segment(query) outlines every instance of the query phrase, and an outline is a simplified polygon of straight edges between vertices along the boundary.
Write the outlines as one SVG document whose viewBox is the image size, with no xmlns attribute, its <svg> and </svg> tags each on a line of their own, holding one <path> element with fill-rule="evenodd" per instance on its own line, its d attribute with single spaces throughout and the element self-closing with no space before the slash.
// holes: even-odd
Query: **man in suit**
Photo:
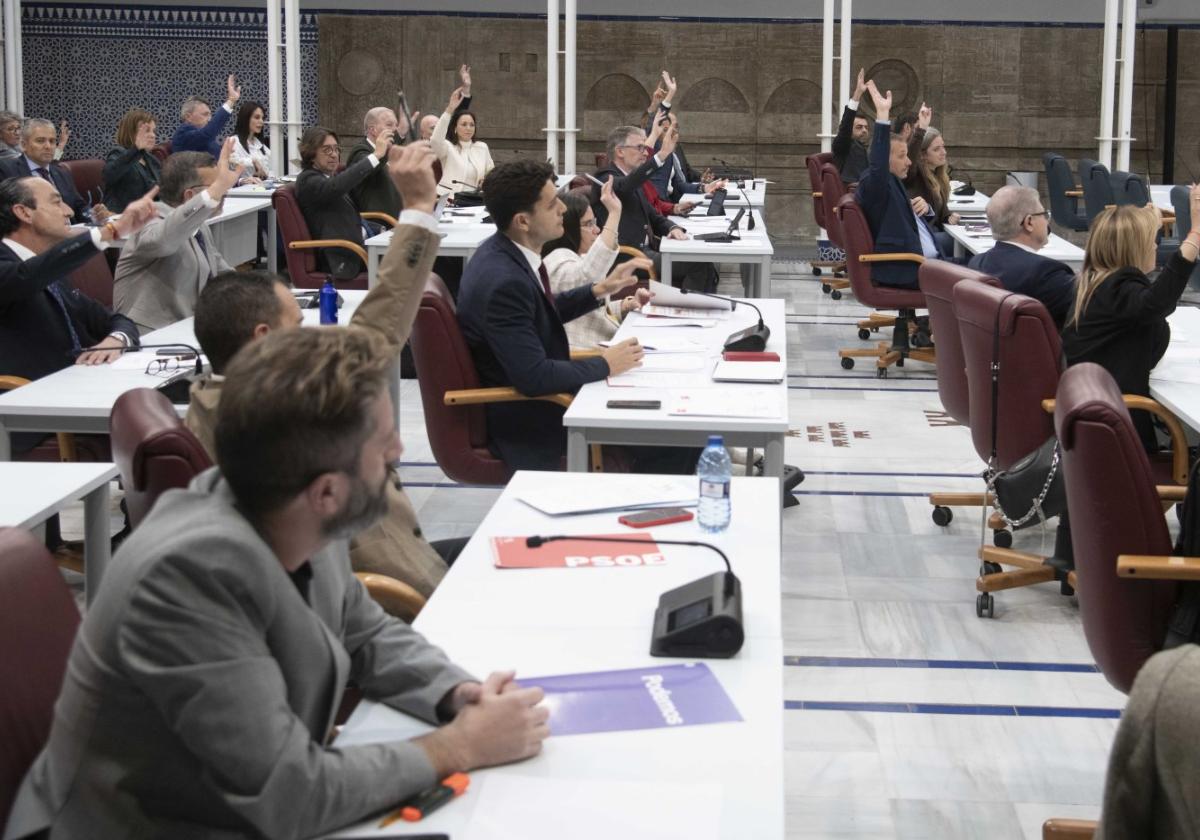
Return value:
<svg viewBox="0 0 1200 840">
<path fill-rule="evenodd" d="M 419 142 L 405 146 L 392 146 L 386 170 L 405 206 L 380 267 L 377 284 L 354 311 L 349 329 L 371 331 L 385 342 L 392 359 L 399 353 L 410 332 L 440 242 L 432 212 L 437 198 L 433 169 L 435 158 L 427 143 Z M 202 292 L 196 306 L 194 325 L 198 343 L 211 364 L 212 375 L 192 384 L 186 423 L 210 453 L 215 456 L 215 427 L 225 370 L 238 349 L 277 330 L 299 327 L 302 316 L 294 297 L 279 277 L 261 272 L 230 272 L 214 278 Z M 380 573 L 404 581 L 428 598 L 466 542 L 463 538 L 430 543 L 424 539 L 413 507 L 398 482 L 388 483 L 388 515 L 350 540 L 350 558 L 354 571 Z"/>
<path fill-rule="evenodd" d="M 368 175 L 351 190 L 350 195 L 359 212 L 381 212 L 397 218 L 404 206 L 386 166 L 373 168 Z M 377 141 L 381 135 L 390 136 L 395 144 L 403 143 L 409 129 L 407 123 L 402 124 L 393 110 L 385 107 L 377 107 L 369 110 L 364 117 L 364 138 L 352 147 L 347 162 L 347 168 L 353 167 L 358 161 L 375 153 Z"/>
<path fill-rule="evenodd" d="M 53 837 L 314 837 L 377 814 L 454 772 L 521 760 L 537 753 L 548 733 L 541 689 L 517 687 L 512 672 L 493 673 L 481 684 L 398 618 L 388 617 L 349 570 L 345 539 L 376 520 L 386 507 L 385 486 L 402 451 L 387 383 L 390 357 L 368 331 L 333 328 L 281 330 L 243 348 L 227 369 L 216 433 L 217 467 L 198 476 L 187 489 L 167 491 L 118 552 L 78 632 L 46 745 L 22 783 L 9 818 L 6 839 L 47 830 Z M 348 679 L 367 696 L 438 726 L 418 738 L 363 745 L 329 746 L 329 736 Z"/>
<path fill-rule="evenodd" d="M 1017 186 L 1004 186 L 994 194 L 987 207 L 987 216 L 996 245 L 991 249 L 975 256 L 969 261 L 969 267 L 996 277 L 1010 291 L 1033 297 L 1044 304 L 1059 330 L 1061 330 L 1075 297 L 1075 271 L 1062 262 L 1041 256 L 1037 252 L 1048 243 L 1050 232 L 1050 213 L 1043 208 L 1038 192 L 1032 188 Z"/>
<path fill-rule="evenodd" d="M 689 168 L 681 156 L 681 146 L 678 141 L 679 127 L 677 113 L 671 113 L 664 117 L 668 123 L 664 130 L 673 132 L 676 137 L 675 148 L 662 165 L 651 177 L 651 182 L 655 187 L 659 197 L 676 203 L 683 202 L 684 196 L 710 195 L 718 189 L 724 189 L 728 183 L 726 179 L 714 179 L 704 183 L 698 180 L 690 180 L 686 173 Z"/>
<path fill-rule="evenodd" d="M 211 107 L 205 100 L 198 97 L 191 97 L 184 102 L 180 110 L 181 125 L 177 128 L 171 140 L 172 152 L 190 151 L 208 153 L 215 159 L 219 157 L 221 152 L 221 143 L 220 136 L 231 115 L 241 95 L 241 88 L 236 83 L 235 74 L 230 74 L 227 79 L 227 97 L 221 108 L 214 113 Z"/>
<path fill-rule="evenodd" d="M 114 361 L 124 348 L 136 345 L 139 334 L 135 324 L 72 288 L 66 278 L 116 238 L 128 236 L 143 226 L 152 214 L 154 190 L 132 204 L 118 220 L 73 237 L 68 224 L 72 213 L 52 184 L 40 178 L 24 177 L 0 181 L 0 360 L 0 373 L 35 380 L 74 364 L 96 365 Z M 35 447 L 44 436 L 37 434 L 12 435 L 13 452 L 18 455 Z"/>
<path fill-rule="evenodd" d="M 634 338 L 606 348 L 600 356 L 572 361 L 563 323 L 601 306 L 607 294 L 627 282 L 618 275 L 618 287 L 608 288 L 609 279 L 552 296 L 541 254 L 543 244 L 562 236 L 564 206 L 557 196 L 554 168 L 548 164 L 521 160 L 497 166 L 483 181 L 484 202 L 499 231 L 483 243 L 465 268 L 457 306 L 458 319 L 483 386 L 512 386 L 527 397 L 576 392 L 583 385 L 639 366 L 643 351 Z M 513 469 L 557 470 L 567 445 L 562 420 L 564 409 L 548 401 L 528 400 L 486 406 L 490 448 Z"/>
<path fill-rule="evenodd" d="M 877 254 L 900 253 L 915 253 L 930 258 L 941 257 L 928 224 L 930 209 L 922 197 L 910 199 L 902 183 L 910 168 L 906 142 L 898 135 L 893 135 L 889 121 L 892 98 L 891 90 L 884 95 L 879 92 L 872 80 L 865 84 L 874 101 L 877 118 L 869 157 L 870 165 L 859 181 L 856 196 L 871 229 Z M 872 275 L 876 283 L 883 285 L 914 289 L 918 287 L 918 264 L 914 262 L 879 262 L 872 265 Z"/>
<path fill-rule="evenodd" d="M 128 316 L 144 331 L 163 327 L 192 315 L 198 295 L 212 277 L 231 268 L 216 248 L 206 224 L 207 220 L 220 214 L 226 192 L 237 183 L 243 167 L 230 168 L 230 157 L 236 137 L 224 141 L 218 162 L 204 152 L 173 153 L 163 165 L 160 199 L 156 207 L 157 217 L 128 241 L 122 250 L 115 272 L 114 307 Z"/>
<path fill-rule="evenodd" d="M 54 125 L 48 120 L 35 118 L 27 121 L 21 131 L 21 155 L 0 161 L 0 178 L 25 177 L 34 176 L 51 183 L 61 196 L 64 203 L 72 209 L 73 221 L 80 224 L 87 222 L 86 212 L 91 206 L 94 222 L 103 223 L 109 214 L 103 204 L 90 205 L 89 200 L 79 194 L 67 169 L 56 162 L 56 154 L 61 154 Z"/>
<path fill-rule="evenodd" d="M 863 172 L 869 165 L 867 144 L 871 131 L 868 118 L 859 114 L 859 104 L 867 89 L 864 79 L 864 72 L 861 68 L 858 73 L 854 94 L 846 104 L 836 137 L 832 141 L 833 162 L 845 184 L 857 183 Z"/>
</svg>

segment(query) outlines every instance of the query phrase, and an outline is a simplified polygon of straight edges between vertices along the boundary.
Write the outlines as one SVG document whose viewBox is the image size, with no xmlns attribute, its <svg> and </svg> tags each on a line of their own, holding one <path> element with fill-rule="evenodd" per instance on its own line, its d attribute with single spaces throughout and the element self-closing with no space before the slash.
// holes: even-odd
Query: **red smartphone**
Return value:
<svg viewBox="0 0 1200 840">
<path fill-rule="evenodd" d="M 695 517 L 692 512 L 683 508 L 674 507 L 672 508 L 658 508 L 622 515 L 617 519 L 620 523 L 632 528 L 643 528 L 691 520 Z"/>
</svg>

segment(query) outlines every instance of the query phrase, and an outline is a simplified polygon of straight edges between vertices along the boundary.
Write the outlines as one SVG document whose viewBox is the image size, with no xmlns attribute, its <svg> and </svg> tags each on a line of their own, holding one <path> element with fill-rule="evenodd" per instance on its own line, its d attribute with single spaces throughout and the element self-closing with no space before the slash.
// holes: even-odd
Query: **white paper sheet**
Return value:
<svg viewBox="0 0 1200 840">
<path fill-rule="evenodd" d="M 723 390 L 690 390 L 675 397 L 669 408 L 669 414 L 677 416 L 697 416 L 775 419 L 781 416 L 780 395 L 777 390 L 755 389 L 738 391 L 736 400 L 731 399 L 729 393 Z"/>
<path fill-rule="evenodd" d="M 637 328 L 667 328 L 684 327 L 707 328 L 715 326 L 717 322 L 715 319 L 699 318 L 692 318 L 688 319 L 663 317 L 661 318 L 648 318 L 638 321 Z"/>
<path fill-rule="evenodd" d="M 627 509 L 639 507 L 686 503 L 696 503 L 697 485 L 694 475 L 655 479 L 640 475 L 631 477 L 628 483 L 623 482 L 603 488 L 592 488 L 583 499 L 573 492 L 564 492 L 564 488 L 549 479 L 542 483 L 546 486 L 517 495 L 520 501 L 548 515 L 557 515 Z"/>
</svg>

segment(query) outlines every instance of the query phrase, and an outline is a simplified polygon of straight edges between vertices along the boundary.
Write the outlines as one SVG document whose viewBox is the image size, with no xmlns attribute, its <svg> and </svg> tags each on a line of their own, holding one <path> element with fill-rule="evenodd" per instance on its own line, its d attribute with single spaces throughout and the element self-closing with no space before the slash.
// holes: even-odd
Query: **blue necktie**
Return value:
<svg viewBox="0 0 1200 840">
<path fill-rule="evenodd" d="M 33 171 L 40 177 L 48 182 L 53 183 L 49 172 L 46 168 L 42 167 L 38 167 Z"/>
<path fill-rule="evenodd" d="M 207 278 L 211 278 L 211 264 L 209 261 L 207 248 L 201 231 L 198 230 L 194 236 L 195 240 L 200 248 L 203 255 L 204 264 Z"/>
<path fill-rule="evenodd" d="M 64 318 L 72 343 L 72 351 L 76 356 L 81 351 L 82 347 L 80 340 L 66 305 L 62 290 L 57 280 L 48 286 L 47 290 L 58 306 Z"/>
</svg>

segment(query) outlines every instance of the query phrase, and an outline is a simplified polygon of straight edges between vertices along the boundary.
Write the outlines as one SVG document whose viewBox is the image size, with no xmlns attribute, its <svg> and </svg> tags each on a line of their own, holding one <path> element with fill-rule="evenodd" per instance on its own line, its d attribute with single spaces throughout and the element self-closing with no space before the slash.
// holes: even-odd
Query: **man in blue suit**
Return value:
<svg viewBox="0 0 1200 840">
<path fill-rule="evenodd" d="M 554 169 L 549 164 L 520 160 L 496 166 L 482 183 L 486 207 L 499 231 L 482 244 L 464 270 L 457 305 L 458 319 L 483 386 L 512 386 L 527 397 L 576 392 L 585 384 L 638 367 L 644 351 L 634 338 L 610 346 L 598 357 L 572 361 L 563 324 L 600 306 L 606 295 L 629 283 L 629 273 L 614 272 L 605 280 L 553 295 L 541 257 L 542 245 L 562 236 L 565 205 L 556 194 Z M 562 407 L 547 401 L 531 400 L 487 405 L 489 447 L 513 469 L 557 470 L 567 447 Z M 649 298 L 649 292 L 639 291 L 639 305 Z"/>
<path fill-rule="evenodd" d="M 867 81 L 866 86 L 874 101 L 877 118 L 869 157 L 870 164 L 859 180 L 856 196 L 871 229 L 877 254 L 898 253 L 917 253 L 929 258 L 941 258 L 940 253 L 926 218 L 933 218 L 925 199 L 917 197 L 910 200 L 902 182 L 910 168 L 906 142 L 899 136 L 892 133 L 890 121 L 892 93 L 881 95 L 873 81 Z M 916 289 L 918 285 L 918 266 L 915 262 L 873 263 L 872 278 L 881 285 Z"/>
<path fill-rule="evenodd" d="M 1075 296 L 1075 271 L 1066 264 L 1037 254 L 1048 242 L 1050 231 L 1049 212 L 1045 210 L 1037 191 L 1031 188 L 1018 186 L 1005 186 L 995 193 L 987 206 L 987 215 L 996 246 L 970 259 L 969 267 L 997 278 L 1007 290 L 1035 298 L 1044 304 L 1059 330 L 1061 330 Z"/>
<path fill-rule="evenodd" d="M 171 140 L 172 152 L 189 151 L 208 152 L 215 159 L 219 159 L 221 150 L 220 137 L 241 95 L 241 88 L 236 83 L 235 74 L 230 74 L 227 79 L 227 98 L 223 105 L 214 113 L 206 101 L 198 97 L 191 97 L 182 104 L 180 114 L 182 123 L 176 130 Z"/>
</svg>

